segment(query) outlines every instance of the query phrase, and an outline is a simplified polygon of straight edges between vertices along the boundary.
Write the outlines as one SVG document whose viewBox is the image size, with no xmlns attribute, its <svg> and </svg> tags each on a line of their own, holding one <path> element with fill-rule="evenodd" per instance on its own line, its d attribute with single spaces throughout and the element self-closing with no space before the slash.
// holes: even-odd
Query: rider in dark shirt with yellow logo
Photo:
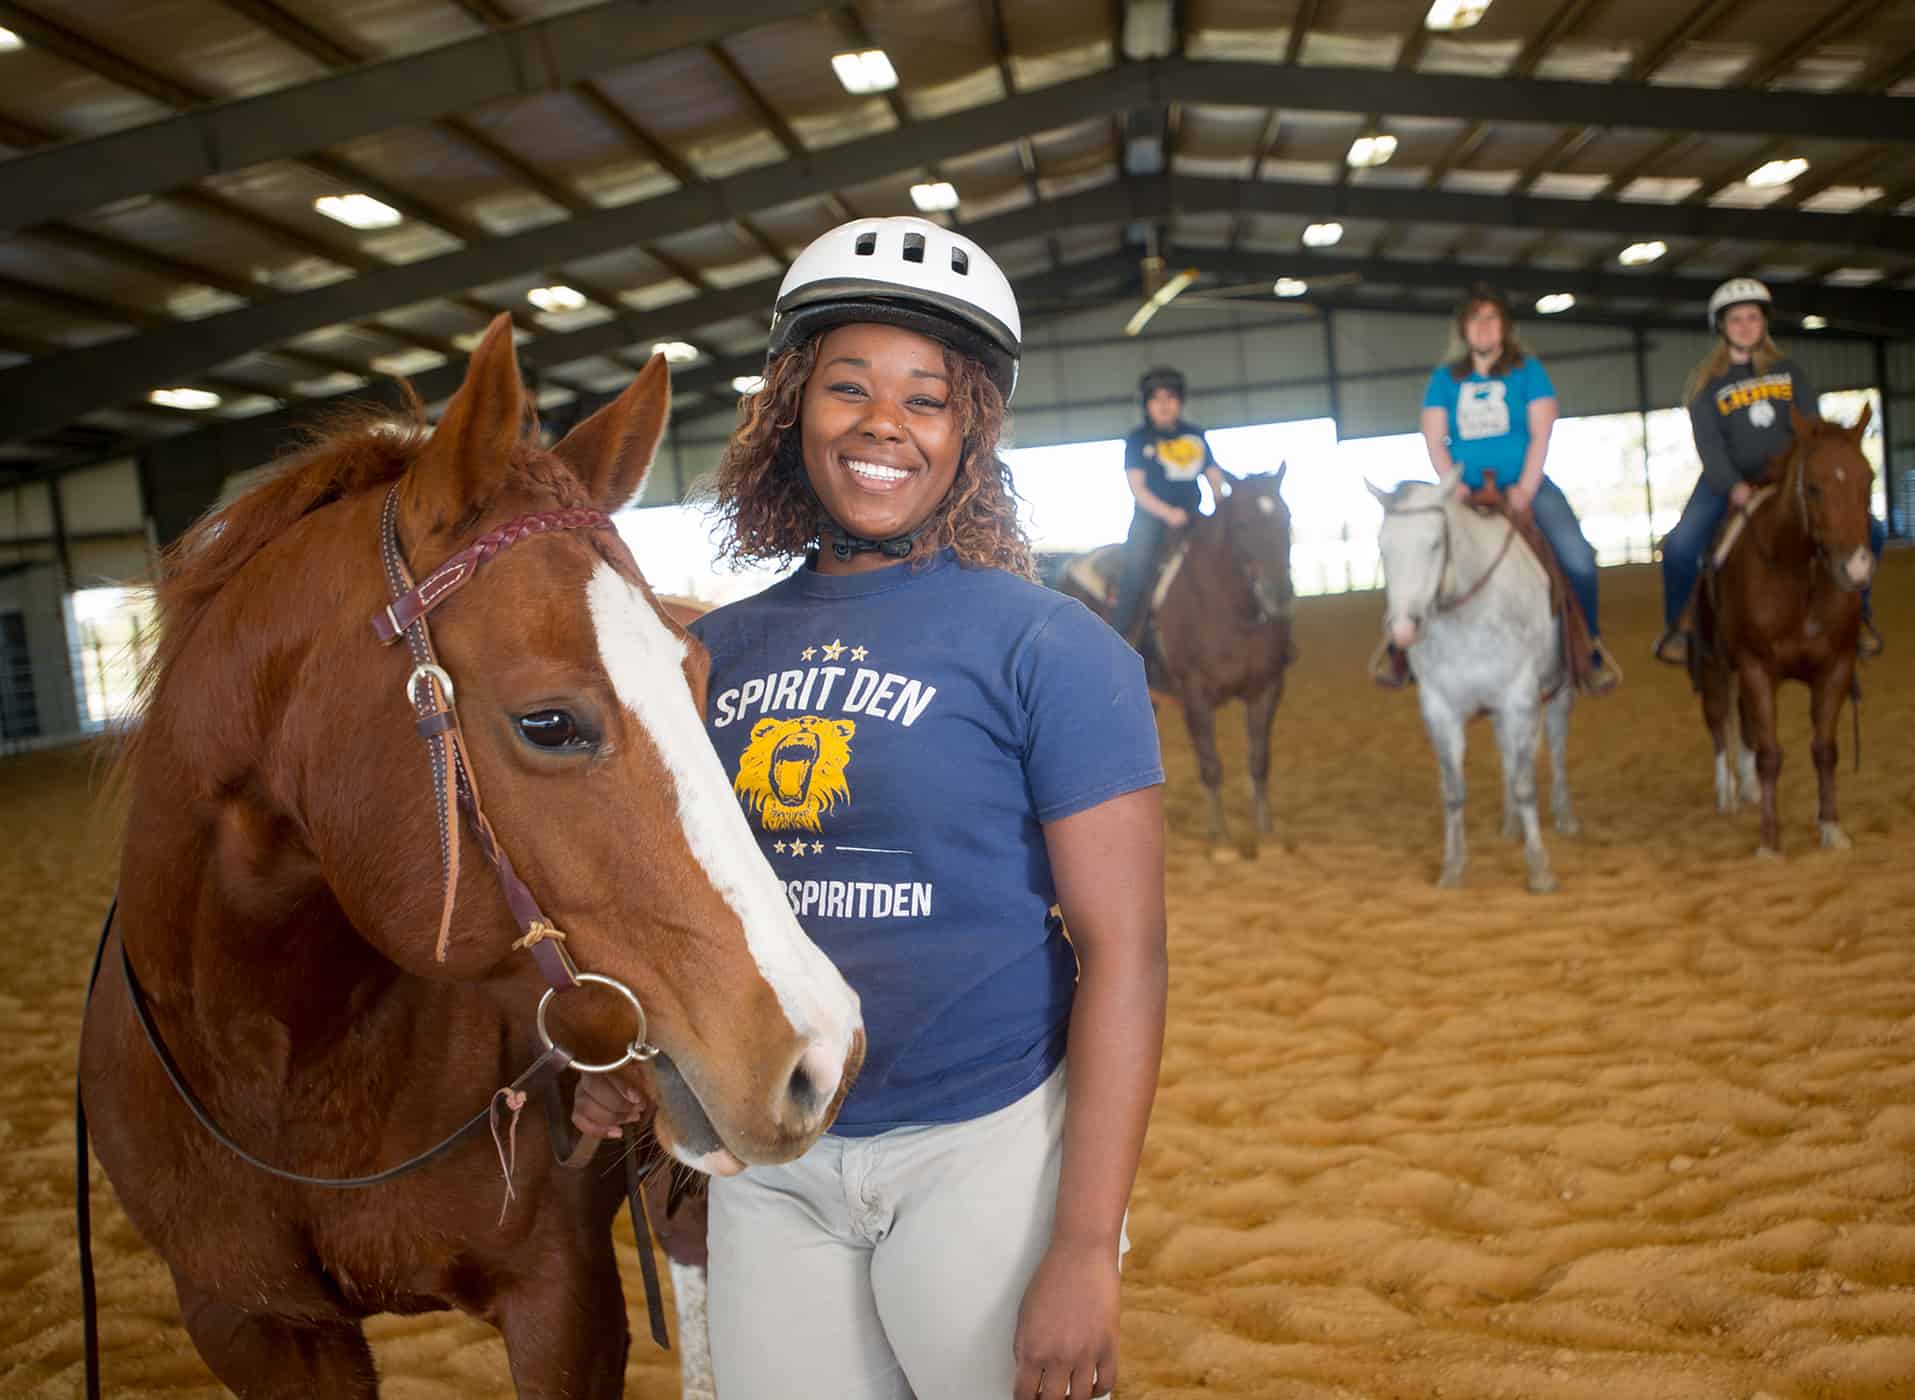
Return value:
<svg viewBox="0 0 1915 1400">
<path fill-rule="evenodd" d="M 1215 498 L 1226 493 L 1223 473 L 1215 460 L 1202 430 L 1182 420 L 1187 385 L 1181 371 L 1162 366 L 1149 371 L 1138 382 L 1146 422 L 1126 438 L 1125 470 L 1136 505 L 1127 541 L 1112 626 L 1130 641 L 1156 575 L 1169 530 L 1185 526 L 1198 515 L 1201 502 L 1200 477 L 1208 477 Z"/>
</svg>

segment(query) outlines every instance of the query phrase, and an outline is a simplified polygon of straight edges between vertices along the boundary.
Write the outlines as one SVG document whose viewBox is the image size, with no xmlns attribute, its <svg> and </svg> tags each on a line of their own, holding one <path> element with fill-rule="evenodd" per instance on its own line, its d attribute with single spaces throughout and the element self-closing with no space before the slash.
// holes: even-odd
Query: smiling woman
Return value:
<svg viewBox="0 0 1915 1400">
<path fill-rule="evenodd" d="M 867 1029 L 866 1065 L 827 1137 L 797 1162 L 714 1181 L 710 1199 L 710 1333 L 718 1393 L 828 1395 L 856 1400 L 1105 1395 L 1117 1380 L 1118 1271 L 1125 1211 L 1157 1076 L 1166 985 L 1158 740 L 1139 659 L 1079 603 L 1037 586 L 998 441 L 1020 351 L 1017 305 L 999 269 L 976 243 L 920 219 L 859 220 L 824 235 L 797 260 L 780 293 L 763 387 L 747 398 L 715 480 L 726 553 L 735 560 L 803 560 L 786 580 L 691 624 L 712 655 L 705 724 L 741 808 L 797 917 L 859 992 Z M 608 1132 L 631 1111 L 610 1094 L 580 1108 L 580 1127 Z"/>
</svg>

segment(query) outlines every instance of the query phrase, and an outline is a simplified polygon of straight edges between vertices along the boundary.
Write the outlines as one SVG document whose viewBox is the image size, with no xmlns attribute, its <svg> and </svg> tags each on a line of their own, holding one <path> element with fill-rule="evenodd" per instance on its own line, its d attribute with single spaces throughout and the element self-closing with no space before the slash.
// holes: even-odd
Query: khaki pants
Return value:
<svg viewBox="0 0 1915 1400">
<path fill-rule="evenodd" d="M 1016 1370 L 1012 1349 L 1022 1297 L 1049 1243 L 1061 1164 L 1066 1082 L 1061 1067 L 1044 1084 L 1000 1111 L 964 1123 L 900 1129 L 869 1138 L 825 1137 L 799 1161 L 712 1181 L 710 1218 L 710 1333 L 718 1395 L 731 1400 L 1009 1400 Z"/>
</svg>

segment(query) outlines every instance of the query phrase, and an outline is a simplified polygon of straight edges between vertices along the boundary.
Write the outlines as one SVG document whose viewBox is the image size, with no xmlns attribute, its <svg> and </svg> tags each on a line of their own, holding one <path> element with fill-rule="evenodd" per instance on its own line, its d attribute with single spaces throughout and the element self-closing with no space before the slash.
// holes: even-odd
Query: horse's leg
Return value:
<svg viewBox="0 0 1915 1400">
<path fill-rule="evenodd" d="M 1268 835 L 1273 829 L 1267 793 L 1271 729 L 1283 690 L 1283 675 L 1280 669 L 1274 678 L 1262 691 L 1245 702 L 1245 714 L 1249 753 L 1249 775 L 1255 815 L 1255 832 Z"/>
<path fill-rule="evenodd" d="M 1503 814 L 1501 834 L 1506 840 L 1524 840 L 1525 836 L 1519 812 L 1519 803 L 1510 768 L 1505 764 L 1503 770 Z M 1491 716 L 1492 726 L 1500 754 L 1505 748 L 1504 717 L 1502 711 L 1494 711 Z"/>
<path fill-rule="evenodd" d="M 690 1195 L 681 1201 L 676 1212 L 669 1210 L 671 1178 L 687 1170 L 670 1162 L 646 1179 L 644 1190 L 651 1229 L 668 1262 L 678 1323 L 676 1343 L 680 1368 L 680 1400 L 714 1400 L 715 1384 L 710 1350 L 707 1301 L 707 1260 L 708 1199 L 704 1194 Z"/>
<path fill-rule="evenodd" d="M 609 1227 L 590 1229 L 582 1222 L 572 1222 L 565 1239 L 555 1240 L 549 1234 L 528 1244 L 536 1263 L 533 1272 L 507 1286 L 496 1299 L 497 1325 L 505 1340 L 516 1395 L 522 1400 L 613 1400 L 622 1395 L 629 1341 L 625 1304 Z"/>
<path fill-rule="evenodd" d="M 1756 771 L 1760 782 L 1761 843 L 1756 852 L 1758 856 L 1778 856 L 1781 848 L 1777 807 L 1777 786 L 1782 763 L 1776 720 L 1776 682 L 1757 660 L 1743 661 L 1737 671 L 1744 746 L 1754 750 Z"/>
<path fill-rule="evenodd" d="M 1536 760 L 1542 713 L 1531 688 L 1526 686 L 1520 699 L 1506 710 L 1497 712 L 1495 730 L 1501 752 L 1506 788 L 1522 830 L 1528 874 L 1527 887 L 1533 893 L 1549 893 L 1559 888 L 1542 841 L 1537 813 Z"/>
<path fill-rule="evenodd" d="M 1464 823 L 1466 788 L 1464 765 L 1465 745 L 1464 719 L 1435 694 L 1433 686 L 1419 686 L 1419 698 L 1425 722 L 1438 762 L 1442 796 L 1445 812 L 1445 848 L 1443 866 L 1438 882 L 1439 888 L 1454 889 L 1462 886 L 1467 853 Z"/>
<path fill-rule="evenodd" d="M 296 1323 L 274 1315 L 249 1312 L 213 1296 L 175 1271 L 174 1279 L 186 1327 L 203 1359 L 217 1378 L 241 1400 L 296 1400 L 300 1397 L 323 1396 L 330 1400 L 370 1400 L 378 1394 L 377 1375 L 370 1349 L 359 1325 L 353 1322 Z"/>
<path fill-rule="evenodd" d="M 1713 744 L 1716 808 L 1719 813 L 1733 812 L 1737 801 L 1737 777 L 1735 766 L 1739 745 L 1729 726 L 1730 713 L 1736 698 L 1736 684 L 1733 672 L 1714 664 L 1706 664 L 1702 676 L 1701 692 L 1703 716 Z"/>
<path fill-rule="evenodd" d="M 669 1265 L 679 1329 L 676 1340 L 680 1367 L 680 1400 L 715 1400 L 716 1391 L 709 1336 L 707 1289 L 708 1272 L 704 1265 L 683 1264 L 673 1258 Z"/>
<path fill-rule="evenodd" d="M 1230 846 L 1223 808 L 1221 763 L 1216 744 L 1214 707 L 1198 681 L 1185 684 L 1183 701 L 1187 727 L 1198 758 L 1201 778 L 1206 790 L 1209 812 L 1209 839 L 1213 859 L 1228 860 L 1235 854 Z"/>
<path fill-rule="evenodd" d="M 1575 701 L 1574 687 L 1564 683 L 1544 708 L 1544 722 L 1549 751 L 1552 781 L 1552 814 L 1556 831 L 1567 836 L 1575 836 L 1581 833 L 1581 824 L 1574 811 L 1567 769 L 1566 750 L 1570 715 Z"/>
<path fill-rule="evenodd" d="M 1839 825 L 1836 798 L 1836 774 L 1838 759 L 1838 721 L 1842 704 L 1851 686 L 1854 663 L 1852 656 L 1834 659 L 1811 687 L 1812 720 L 1814 735 L 1812 754 L 1818 781 L 1818 824 L 1822 848 L 1828 849 L 1849 849 L 1852 843 Z"/>
</svg>

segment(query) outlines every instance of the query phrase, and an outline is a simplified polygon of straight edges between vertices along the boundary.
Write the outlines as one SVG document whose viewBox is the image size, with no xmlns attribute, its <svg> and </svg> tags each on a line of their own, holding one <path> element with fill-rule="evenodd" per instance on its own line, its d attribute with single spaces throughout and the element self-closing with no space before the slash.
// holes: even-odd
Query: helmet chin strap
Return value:
<svg viewBox="0 0 1915 1400">
<path fill-rule="evenodd" d="M 817 510 L 817 529 L 821 543 L 828 539 L 834 556 L 841 562 L 847 562 L 859 554 L 877 552 L 890 559 L 901 560 L 910 557 L 918 540 L 932 530 L 942 512 L 942 505 L 910 532 L 885 539 L 867 538 L 847 529 L 832 516 L 801 469 L 800 480 Z"/>
<path fill-rule="evenodd" d="M 909 533 L 882 540 L 876 540 L 861 536 L 847 530 L 820 508 L 818 527 L 821 541 L 829 537 L 834 556 L 841 561 L 848 561 L 858 554 L 877 552 L 888 558 L 901 560 L 910 557 L 919 538 L 930 530 L 936 518 L 928 520 Z"/>
</svg>

